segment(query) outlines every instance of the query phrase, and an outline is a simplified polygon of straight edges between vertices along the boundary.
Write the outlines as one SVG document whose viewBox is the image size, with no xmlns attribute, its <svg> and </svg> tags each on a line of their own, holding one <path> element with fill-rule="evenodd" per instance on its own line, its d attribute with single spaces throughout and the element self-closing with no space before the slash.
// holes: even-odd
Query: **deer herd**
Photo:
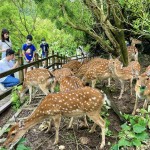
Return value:
<svg viewBox="0 0 150 150">
<path fill-rule="evenodd" d="M 105 145 L 105 122 L 100 115 L 101 108 L 106 100 L 108 104 L 111 104 L 107 98 L 104 92 L 95 88 L 96 83 L 103 80 L 108 79 L 108 84 L 110 87 L 110 82 L 112 78 L 120 81 L 121 86 L 121 90 L 118 99 L 122 100 L 122 96 L 125 88 L 124 85 L 126 81 L 130 81 L 130 87 L 131 95 L 133 95 L 132 83 L 133 79 L 136 79 L 135 90 L 136 99 L 132 114 L 135 115 L 138 103 L 138 99 L 145 99 L 143 107 L 146 108 L 148 101 L 150 97 L 150 65 L 143 74 L 141 71 L 141 67 L 138 61 L 138 50 L 134 45 L 141 42 L 137 40 L 132 40 L 131 46 L 128 47 L 128 54 L 129 62 L 128 66 L 124 67 L 118 57 L 114 59 L 112 58 L 108 59 L 100 58 L 94 58 L 90 60 L 84 60 L 82 63 L 76 60 L 71 60 L 60 69 L 53 71 L 49 71 L 48 69 L 40 68 L 35 69 L 27 72 L 26 76 L 24 81 L 22 90 L 20 92 L 20 97 L 22 97 L 26 86 L 29 90 L 29 105 L 32 100 L 32 87 L 39 87 L 43 92 L 46 96 L 41 102 L 30 116 L 25 120 L 17 122 L 14 126 L 12 126 L 9 132 L 6 140 L 3 145 L 5 147 L 10 147 L 10 145 L 14 145 L 30 128 L 43 121 L 39 128 L 42 130 L 46 127 L 48 132 L 51 128 L 51 121 L 53 121 L 56 129 L 54 144 L 57 144 L 59 141 L 59 130 L 61 119 L 61 117 L 67 116 L 71 118 L 68 128 L 72 128 L 73 118 L 75 117 L 84 116 L 84 124 L 88 127 L 86 116 L 88 116 L 94 123 L 91 128 L 90 132 L 95 132 L 96 125 L 100 126 L 102 134 L 102 141 L 100 147 L 101 150 Z M 60 86 L 60 92 L 54 93 L 54 89 L 57 84 L 61 85 Z M 85 86 L 88 82 L 92 87 Z M 44 121 L 46 119 L 50 121 Z"/>
</svg>

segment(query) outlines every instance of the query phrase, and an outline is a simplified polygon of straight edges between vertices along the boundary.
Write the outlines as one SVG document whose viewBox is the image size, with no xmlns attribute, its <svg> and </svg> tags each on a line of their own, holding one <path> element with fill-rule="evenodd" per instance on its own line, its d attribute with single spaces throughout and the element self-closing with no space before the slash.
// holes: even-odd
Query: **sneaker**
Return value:
<svg viewBox="0 0 150 150">
<path fill-rule="evenodd" d="M 6 91 L 7 89 L 3 86 L 4 85 L 0 83 L 0 90 L 2 91 Z"/>
</svg>

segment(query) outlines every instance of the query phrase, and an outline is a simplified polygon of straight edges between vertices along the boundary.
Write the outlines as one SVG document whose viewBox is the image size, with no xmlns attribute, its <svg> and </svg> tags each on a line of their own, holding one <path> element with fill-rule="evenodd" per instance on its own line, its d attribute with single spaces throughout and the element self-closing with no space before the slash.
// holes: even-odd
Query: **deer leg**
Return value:
<svg viewBox="0 0 150 150">
<path fill-rule="evenodd" d="M 89 127 L 88 123 L 87 122 L 86 115 L 84 115 L 84 125 L 85 127 Z"/>
<path fill-rule="evenodd" d="M 119 99 L 121 99 L 124 91 L 124 81 L 122 80 L 120 80 L 121 86 L 121 90 L 120 94 Z"/>
<path fill-rule="evenodd" d="M 56 85 L 57 81 L 54 81 L 54 84 L 53 82 L 50 89 L 52 94 L 53 92 L 54 94 L 54 89 Z"/>
<path fill-rule="evenodd" d="M 49 93 L 49 91 L 45 84 L 39 84 L 40 89 L 42 90 L 45 95 L 48 95 Z"/>
<path fill-rule="evenodd" d="M 28 104 L 30 104 L 32 99 L 32 86 L 28 86 L 29 92 L 29 100 Z"/>
<path fill-rule="evenodd" d="M 89 132 L 92 133 L 96 132 L 96 127 L 97 125 L 98 124 L 94 123 Z"/>
<path fill-rule="evenodd" d="M 61 118 L 61 115 L 57 115 L 53 117 L 55 128 L 56 132 L 55 137 L 54 145 L 57 144 L 58 144 L 59 140 L 59 130 Z"/>
<path fill-rule="evenodd" d="M 132 91 L 132 86 L 133 78 L 131 78 L 130 83 L 131 95 L 133 94 Z"/>
<path fill-rule="evenodd" d="M 90 119 L 94 121 L 94 123 L 100 126 L 101 127 L 102 135 L 102 142 L 100 146 L 100 150 L 101 149 L 105 146 L 105 122 L 101 117 L 99 114 L 99 111 L 95 111 L 97 112 L 93 112 L 87 113 L 87 115 Z"/>
<path fill-rule="evenodd" d="M 92 88 L 95 88 L 96 80 L 97 79 L 93 80 L 92 81 Z"/>
<path fill-rule="evenodd" d="M 111 78 L 108 78 L 108 87 L 110 87 L 110 82 Z"/>
<path fill-rule="evenodd" d="M 145 109 L 146 109 L 148 104 L 148 100 L 146 98 L 143 105 L 144 110 Z"/>
<path fill-rule="evenodd" d="M 69 124 L 70 125 L 66 128 L 71 129 L 72 127 L 74 117 L 71 117 Z"/>
<path fill-rule="evenodd" d="M 135 114 L 137 108 L 138 100 L 138 95 L 136 93 L 136 99 L 134 107 L 132 114 L 132 115 L 136 115 Z"/>
<path fill-rule="evenodd" d="M 44 132 L 47 133 L 51 130 L 51 124 L 52 120 L 51 118 L 48 122 L 48 127 L 46 131 Z"/>
</svg>

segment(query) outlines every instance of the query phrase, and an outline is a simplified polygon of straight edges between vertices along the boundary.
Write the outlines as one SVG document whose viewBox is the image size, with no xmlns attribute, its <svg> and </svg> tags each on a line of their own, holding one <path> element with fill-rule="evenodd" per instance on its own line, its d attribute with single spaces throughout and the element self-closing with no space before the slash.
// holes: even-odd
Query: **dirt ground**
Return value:
<svg viewBox="0 0 150 150">
<path fill-rule="evenodd" d="M 96 132 L 94 133 L 90 133 L 88 132 L 93 123 L 89 120 L 88 119 L 89 129 L 80 129 L 79 124 L 77 119 L 74 121 L 72 130 L 68 130 L 67 127 L 69 122 L 69 118 L 62 118 L 60 129 L 60 133 L 59 134 L 60 140 L 59 144 L 54 146 L 53 144 L 55 135 L 55 130 L 53 126 L 51 130 L 49 133 L 44 133 L 44 131 L 40 131 L 39 128 L 39 124 L 30 129 L 25 135 L 24 137 L 25 137 L 27 141 L 25 145 L 31 147 L 32 150 L 58 150 L 60 149 L 60 145 L 64 145 L 65 146 L 65 150 L 98 150 L 101 140 L 101 131 L 99 127 L 96 128 Z M 133 88 L 133 95 L 130 94 L 130 92 L 129 83 L 126 83 L 126 90 L 123 95 L 123 99 L 118 99 L 120 91 L 120 83 L 117 81 L 112 80 L 111 83 L 110 92 L 110 96 L 111 100 L 118 108 L 122 113 L 132 113 L 133 107 L 134 107 L 135 97 L 135 93 Z M 106 145 L 104 149 L 105 150 L 109 150 L 112 145 L 116 142 L 118 141 L 117 136 L 118 133 L 120 129 L 120 125 L 122 124 L 118 117 L 112 109 L 111 108 L 108 112 L 108 115 L 109 113 L 108 119 L 110 122 L 109 130 L 110 129 L 114 135 L 110 136 L 106 136 Z M 0 117 L 0 126 L 1 128 L 12 115 L 15 112 L 11 109 L 3 113 Z M 150 59 L 146 57 L 145 58 L 143 57 L 141 62 L 142 66 L 142 70 L 149 65 Z M 21 112 L 21 114 L 17 117 L 22 118 L 26 117 L 32 112 L 29 110 L 25 110 Z M 103 84 L 97 84 L 97 88 L 102 89 L 106 83 L 101 83 Z M 37 103 L 40 99 L 37 98 L 32 101 L 32 104 Z M 82 138 L 87 139 L 87 145 L 82 142 Z M 137 107 L 141 107 L 144 101 L 140 101 Z M 5 133 L 2 137 L 6 137 Z M 133 147 L 132 150 L 134 149 Z"/>
</svg>

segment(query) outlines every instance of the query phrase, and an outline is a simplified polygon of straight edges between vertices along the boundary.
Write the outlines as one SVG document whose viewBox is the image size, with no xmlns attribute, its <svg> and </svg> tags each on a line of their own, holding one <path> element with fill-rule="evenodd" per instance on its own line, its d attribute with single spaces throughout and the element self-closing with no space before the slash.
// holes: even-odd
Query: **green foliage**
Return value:
<svg viewBox="0 0 150 150">
<path fill-rule="evenodd" d="M 12 103 L 13 108 L 16 110 L 18 110 L 21 105 L 21 104 L 18 92 L 22 87 L 23 86 L 14 86 L 11 94 L 11 99 L 10 99 Z"/>
<path fill-rule="evenodd" d="M 54 92 L 59 92 L 60 90 L 60 88 L 58 84 L 57 84 L 54 89 Z"/>
<path fill-rule="evenodd" d="M 125 114 L 123 115 L 126 121 L 127 122 L 122 125 L 121 126 L 122 129 L 121 130 L 119 133 L 119 139 L 118 143 L 114 145 L 111 149 L 114 150 L 118 149 L 122 147 L 130 147 L 134 146 L 137 147 L 141 146 L 142 142 L 147 140 L 149 137 L 148 131 L 150 119 L 149 116 L 149 112 L 144 109 L 141 109 L 139 114 L 135 116 L 129 115 L 130 114 Z"/>
<path fill-rule="evenodd" d="M 31 150 L 31 148 L 24 145 L 24 144 L 26 141 L 26 139 L 25 138 L 21 138 L 17 145 L 17 146 L 16 150 Z"/>
</svg>

